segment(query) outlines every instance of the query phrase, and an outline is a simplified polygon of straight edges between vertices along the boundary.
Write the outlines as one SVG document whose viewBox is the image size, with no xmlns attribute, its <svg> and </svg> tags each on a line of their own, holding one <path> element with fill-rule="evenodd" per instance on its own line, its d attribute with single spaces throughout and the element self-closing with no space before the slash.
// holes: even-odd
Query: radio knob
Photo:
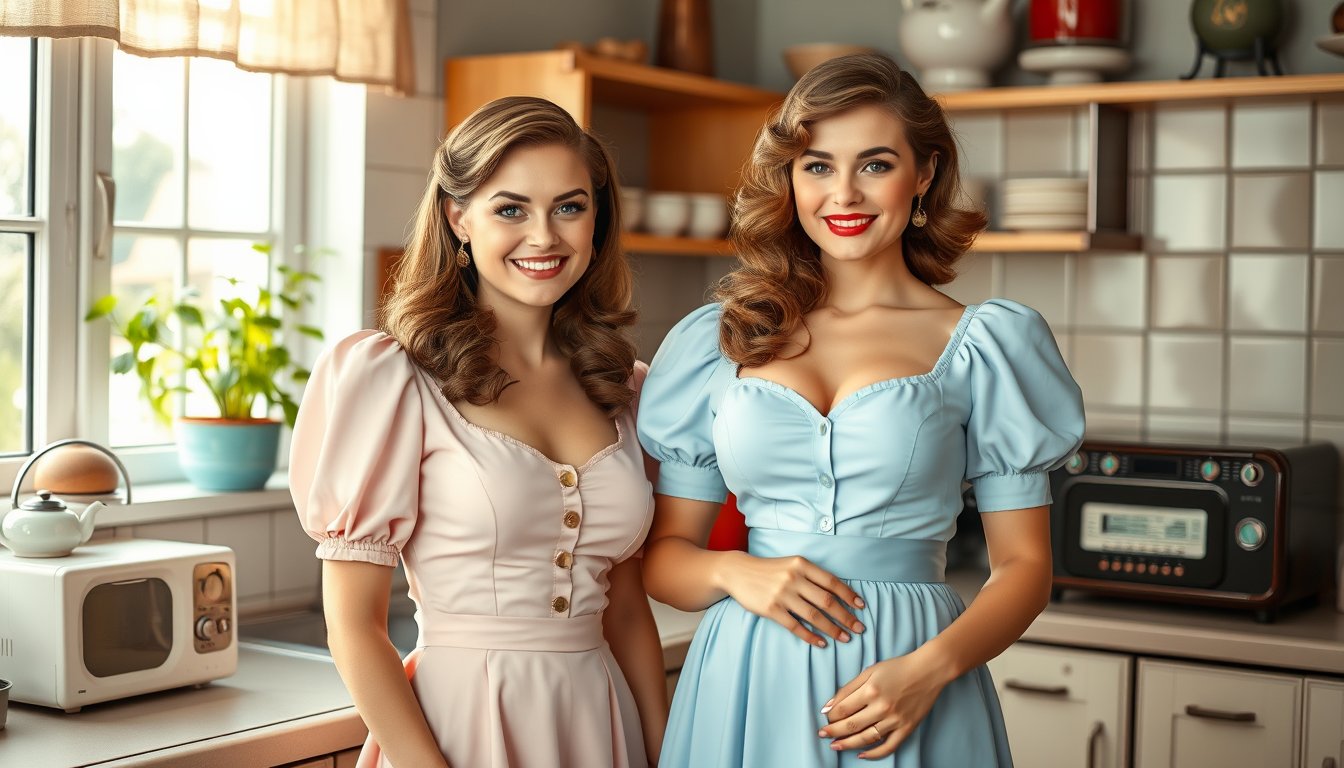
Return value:
<svg viewBox="0 0 1344 768">
<path fill-rule="evenodd" d="M 231 631 L 232 624 L 229 618 L 225 617 L 216 620 L 215 624 L 218 634 L 222 635 L 226 635 Z"/>
<path fill-rule="evenodd" d="M 209 573 L 200 581 L 200 589 L 201 593 L 206 600 L 210 602 L 217 602 L 223 597 L 225 590 L 225 585 L 223 575 L 217 570 Z"/>
<path fill-rule="evenodd" d="M 1215 481 L 1219 477 L 1221 472 L 1219 463 L 1210 459 L 1201 463 L 1199 470 L 1201 478 L 1209 482 Z"/>
<path fill-rule="evenodd" d="M 1247 462 L 1242 468 L 1240 474 L 1242 482 L 1246 485 L 1252 487 L 1256 486 L 1263 480 L 1264 472 L 1259 465 L 1253 462 Z"/>
<path fill-rule="evenodd" d="M 1085 452 L 1081 451 L 1076 451 L 1068 460 L 1065 466 L 1066 471 L 1070 474 L 1077 475 L 1084 471 L 1087 466 L 1087 456 Z"/>
<path fill-rule="evenodd" d="M 195 634 L 198 639 L 207 641 L 212 640 L 216 637 L 218 631 L 215 620 L 208 617 L 201 617 L 197 619 L 195 627 Z"/>
<path fill-rule="evenodd" d="M 1254 551 L 1258 549 L 1264 544 L 1266 536 L 1266 528 L 1260 520 L 1253 518 L 1244 518 L 1237 523 L 1235 530 L 1236 543 L 1245 551 Z"/>
<path fill-rule="evenodd" d="M 1099 468 L 1104 475 L 1111 476 L 1115 475 L 1120 470 L 1120 461 L 1118 457 L 1113 454 L 1108 453 L 1101 458 L 1099 462 Z"/>
</svg>

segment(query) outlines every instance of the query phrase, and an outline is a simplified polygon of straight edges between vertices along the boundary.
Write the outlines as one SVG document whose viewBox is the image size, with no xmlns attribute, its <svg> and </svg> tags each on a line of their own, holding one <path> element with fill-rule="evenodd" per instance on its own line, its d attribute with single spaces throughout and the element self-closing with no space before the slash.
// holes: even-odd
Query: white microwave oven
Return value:
<svg viewBox="0 0 1344 768">
<path fill-rule="evenodd" d="M 234 674 L 237 668 L 235 558 L 229 547 L 143 539 L 115 539 L 79 546 L 68 556 L 52 558 L 17 557 L 7 550 L 0 551 L 0 676 L 12 681 L 12 700 L 75 712 L 86 705 L 188 685 L 198 685 Z"/>
</svg>

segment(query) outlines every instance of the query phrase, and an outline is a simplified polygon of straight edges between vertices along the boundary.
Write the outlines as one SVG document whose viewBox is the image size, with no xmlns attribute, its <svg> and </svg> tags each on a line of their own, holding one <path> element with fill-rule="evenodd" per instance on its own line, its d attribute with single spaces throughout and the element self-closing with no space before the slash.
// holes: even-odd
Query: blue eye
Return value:
<svg viewBox="0 0 1344 768">
<path fill-rule="evenodd" d="M 812 162 L 802 166 L 801 170 L 805 173 L 815 175 L 827 172 L 830 170 L 826 164 L 821 162 Z"/>
<path fill-rule="evenodd" d="M 575 202 L 567 202 L 561 204 L 557 210 L 557 213 L 564 215 L 572 215 L 580 213 L 586 210 L 587 206 L 581 203 Z"/>
<path fill-rule="evenodd" d="M 495 209 L 495 214 L 504 218 L 520 218 L 523 214 L 522 210 L 518 205 L 507 204 L 499 207 Z"/>
<path fill-rule="evenodd" d="M 891 169 L 891 165 L 883 161 L 872 161 L 864 166 L 864 171 L 872 173 L 881 173 Z"/>
</svg>

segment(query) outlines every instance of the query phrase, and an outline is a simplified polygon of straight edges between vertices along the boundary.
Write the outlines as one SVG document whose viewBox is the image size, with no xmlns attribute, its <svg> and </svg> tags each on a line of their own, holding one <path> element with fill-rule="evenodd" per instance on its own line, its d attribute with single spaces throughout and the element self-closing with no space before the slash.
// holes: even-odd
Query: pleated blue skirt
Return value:
<svg viewBox="0 0 1344 768">
<path fill-rule="evenodd" d="M 943 542 L 834 536 L 755 529 L 750 534 L 750 552 L 765 558 L 799 554 L 845 580 L 868 604 L 857 613 L 867 630 L 843 644 L 829 639 L 826 648 L 810 646 L 774 622 L 751 614 L 730 597 L 708 608 L 692 641 L 677 686 L 659 764 L 661 768 L 803 768 L 877 766 L 908 768 L 1010 767 L 1012 763 L 999 702 L 988 670 L 983 666 L 966 673 L 944 688 L 928 716 L 891 756 L 878 760 L 860 760 L 861 748 L 836 753 L 816 732 L 828 722 L 820 707 L 842 687 L 873 663 L 909 654 L 949 625 L 965 609 L 960 597 L 943 582 L 944 548 Z"/>
</svg>

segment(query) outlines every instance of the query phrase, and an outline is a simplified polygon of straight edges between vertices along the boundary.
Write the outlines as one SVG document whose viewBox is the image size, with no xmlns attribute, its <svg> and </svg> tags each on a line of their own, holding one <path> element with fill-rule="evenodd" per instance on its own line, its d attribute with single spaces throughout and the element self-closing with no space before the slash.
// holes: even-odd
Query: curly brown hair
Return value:
<svg viewBox="0 0 1344 768">
<path fill-rule="evenodd" d="M 634 394 L 628 386 L 635 358 L 635 347 L 623 329 L 633 324 L 631 269 L 619 248 L 620 220 L 618 181 L 610 154 L 598 139 L 582 129 L 566 111 L 544 98 L 506 96 L 480 107 L 449 133 L 437 150 L 427 187 L 417 211 L 413 232 L 392 276 L 392 290 L 380 313 L 380 325 L 404 347 L 414 362 L 439 380 L 445 399 L 483 405 L 497 401 L 511 379 L 496 361 L 495 314 L 476 302 L 478 279 L 475 266 L 460 267 L 454 256 L 461 243 L 448 223 L 447 204 L 467 207 L 475 190 L 495 172 L 505 154 L 514 147 L 557 144 L 574 149 L 584 161 L 590 174 L 595 204 L 594 254 L 590 267 L 552 309 L 552 336 L 590 400 L 613 416 L 628 406 Z"/>
<path fill-rule="evenodd" d="M 825 298 L 827 285 L 817 245 L 808 237 L 796 216 L 790 166 L 809 145 L 811 124 L 859 106 L 876 105 L 888 109 L 901 121 L 918 165 L 925 168 L 936 152 L 935 176 L 922 202 L 928 217 L 925 227 L 907 227 L 901 239 L 905 263 L 914 276 L 928 285 L 946 284 L 955 277 L 954 265 L 988 223 L 983 212 L 959 208 L 956 201 L 961 197 L 957 146 L 941 106 L 924 92 L 915 79 L 888 57 L 877 54 L 853 54 L 832 59 L 813 68 L 796 83 L 759 133 L 735 198 L 731 237 L 741 265 L 720 282 L 714 297 L 723 302 L 719 341 L 727 357 L 742 366 L 760 366 L 779 356 L 803 318 Z"/>
</svg>

